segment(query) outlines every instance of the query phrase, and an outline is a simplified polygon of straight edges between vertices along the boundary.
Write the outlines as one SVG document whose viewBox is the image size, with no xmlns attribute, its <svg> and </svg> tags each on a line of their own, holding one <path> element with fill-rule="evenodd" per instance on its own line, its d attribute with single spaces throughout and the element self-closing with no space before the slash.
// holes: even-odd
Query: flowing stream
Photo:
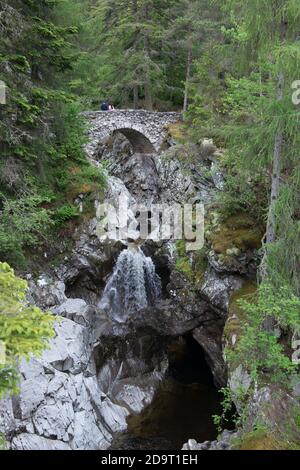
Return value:
<svg viewBox="0 0 300 470">
<path fill-rule="evenodd" d="M 159 277 L 156 273 L 154 264 L 151 258 L 146 256 L 140 248 L 134 245 L 131 245 L 120 254 L 113 272 L 107 283 L 99 305 L 100 308 L 108 313 L 113 320 L 121 323 L 126 321 L 130 316 L 147 307 L 155 304 L 155 301 L 161 296 L 161 282 Z"/>
<path fill-rule="evenodd" d="M 220 412 L 220 395 L 213 383 L 213 378 L 210 370 L 206 363 L 203 351 L 197 342 L 191 337 L 187 336 L 173 341 L 170 345 L 169 356 L 169 368 L 167 374 L 155 396 L 153 402 L 141 414 L 128 417 L 128 429 L 126 433 L 116 436 L 111 449 L 180 449 L 184 442 L 192 437 L 202 441 L 217 438 L 217 432 L 211 416 Z M 109 278 L 98 307 L 107 312 L 113 321 L 123 323 L 142 309 L 155 304 L 162 292 L 162 284 L 151 258 L 146 256 L 138 246 L 131 244 L 119 256 L 112 274 Z"/>
</svg>

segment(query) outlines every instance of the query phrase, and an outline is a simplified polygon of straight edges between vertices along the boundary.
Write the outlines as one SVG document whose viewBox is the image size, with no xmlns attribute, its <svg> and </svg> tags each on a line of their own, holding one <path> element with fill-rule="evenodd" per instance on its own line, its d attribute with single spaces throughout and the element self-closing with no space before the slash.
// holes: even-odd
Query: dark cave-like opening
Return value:
<svg viewBox="0 0 300 470">
<path fill-rule="evenodd" d="M 169 294 L 168 293 L 167 285 L 168 286 L 170 282 L 170 269 L 166 266 L 156 266 L 156 272 L 160 278 L 161 282 L 162 290 L 162 298 L 168 298 Z"/>
<path fill-rule="evenodd" d="M 210 386 L 214 386 L 214 382 L 213 375 L 208 364 L 207 364 L 204 351 L 200 344 L 195 340 L 190 333 L 171 342 L 168 349 L 169 363 L 168 375 L 178 382 L 185 384 L 199 383 L 206 384 Z"/>
<path fill-rule="evenodd" d="M 221 404 L 222 397 L 213 382 L 213 377 L 210 369 L 206 362 L 205 354 L 202 348 L 190 334 L 171 341 L 168 346 L 169 366 L 167 375 L 156 394 L 152 403 L 138 416 L 129 416 L 128 421 L 128 432 L 118 437 L 111 448 L 128 449 L 179 450 L 190 439 L 195 439 L 199 442 L 216 439 L 218 432 L 213 421 L 213 415 L 220 414 L 222 409 Z"/>
</svg>

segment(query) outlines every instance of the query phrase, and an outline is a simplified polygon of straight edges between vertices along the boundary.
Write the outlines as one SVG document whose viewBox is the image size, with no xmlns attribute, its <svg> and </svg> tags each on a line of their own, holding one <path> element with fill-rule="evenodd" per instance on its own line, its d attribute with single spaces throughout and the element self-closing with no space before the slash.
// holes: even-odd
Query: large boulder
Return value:
<svg viewBox="0 0 300 470">
<path fill-rule="evenodd" d="M 58 315 L 69 319 L 81 325 L 86 326 L 90 325 L 92 314 L 92 310 L 88 306 L 86 302 L 82 299 L 69 299 L 52 312 Z"/>
</svg>

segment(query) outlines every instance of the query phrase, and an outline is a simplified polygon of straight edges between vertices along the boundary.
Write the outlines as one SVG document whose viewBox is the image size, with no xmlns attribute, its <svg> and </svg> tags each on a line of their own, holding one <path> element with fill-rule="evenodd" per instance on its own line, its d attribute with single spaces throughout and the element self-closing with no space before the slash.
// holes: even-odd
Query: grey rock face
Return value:
<svg viewBox="0 0 300 470">
<path fill-rule="evenodd" d="M 53 313 L 72 320 L 76 323 L 86 326 L 91 322 L 91 318 L 92 312 L 85 301 L 82 299 L 69 299 L 61 305 L 56 309 L 53 310 Z"/>
<path fill-rule="evenodd" d="M 169 158 L 165 156 L 161 156 L 156 158 L 155 157 L 156 171 L 159 176 L 160 186 L 160 193 L 161 193 L 163 202 L 173 203 L 175 202 L 182 203 L 186 203 L 190 201 L 196 193 L 196 189 L 190 175 L 186 172 L 181 164 L 173 158 Z"/>
<path fill-rule="evenodd" d="M 229 305 L 229 301 L 231 294 L 235 291 L 240 289 L 243 285 L 242 278 L 232 275 L 222 276 L 212 269 L 208 269 L 205 274 L 204 282 L 201 288 L 201 292 L 204 297 L 207 298 L 212 305 L 217 308 L 224 312 L 224 315 L 227 315 Z"/>
<path fill-rule="evenodd" d="M 208 257 L 209 263 L 214 270 L 218 273 L 223 274 L 232 274 L 249 275 L 254 276 L 257 270 L 257 266 L 259 265 L 260 255 L 257 250 L 248 250 L 244 253 L 240 253 L 240 250 L 237 248 L 232 248 L 231 250 L 227 250 L 230 258 L 225 261 L 222 257 L 218 255 L 213 251 L 209 252 Z"/>
<path fill-rule="evenodd" d="M 57 440 L 49 439 L 39 436 L 35 434 L 22 433 L 15 437 L 12 442 L 11 446 L 12 450 L 70 450 L 70 447 L 65 443 L 61 441 Z"/>
<path fill-rule="evenodd" d="M 198 450 L 196 451 L 203 450 L 230 450 L 231 444 L 232 439 L 235 437 L 235 433 L 225 430 L 216 441 L 208 441 L 201 443 L 197 443 L 197 441 L 193 439 L 191 439 L 186 443 L 184 445 L 182 449 L 183 450 L 189 450 L 193 451 Z"/>
<path fill-rule="evenodd" d="M 7 399 L 1 402 L 0 411 L 0 430 L 5 432 L 10 448 L 15 450 L 40 449 L 56 450 L 77 449 L 108 449 L 114 434 L 126 430 L 126 418 L 131 413 L 140 411 L 151 402 L 156 390 L 166 371 L 167 364 L 160 340 L 151 337 L 152 329 L 141 322 L 141 325 L 135 324 L 120 329 L 98 312 L 86 321 L 89 308 L 83 299 L 67 299 L 62 305 L 53 309 L 59 317 L 55 326 L 56 336 L 40 359 L 32 359 L 28 362 L 23 361 L 20 366 L 22 380 L 19 395 L 12 400 Z M 39 297 L 38 289 L 44 290 L 45 285 L 33 285 L 35 295 Z M 48 279 L 48 285 L 54 285 L 55 281 Z"/>
<path fill-rule="evenodd" d="M 44 309 L 48 309 L 59 305 L 63 302 L 67 300 L 65 293 L 65 284 L 60 280 L 55 280 L 44 275 L 39 278 L 36 283 L 32 281 L 29 282 L 30 291 L 29 296 L 34 303 Z"/>
<path fill-rule="evenodd" d="M 55 325 L 55 329 L 57 336 L 52 340 L 50 349 L 45 351 L 41 360 L 58 370 L 64 372 L 69 371 L 75 374 L 79 374 L 86 368 L 89 358 L 89 333 L 87 329 L 82 326 L 77 324 L 69 319 L 63 318 Z"/>
</svg>

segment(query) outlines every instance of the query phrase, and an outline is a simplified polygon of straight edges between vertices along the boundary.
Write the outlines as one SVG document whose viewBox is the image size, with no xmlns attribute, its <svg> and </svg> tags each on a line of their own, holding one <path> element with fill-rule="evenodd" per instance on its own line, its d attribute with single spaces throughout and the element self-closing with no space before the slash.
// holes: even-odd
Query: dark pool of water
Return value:
<svg viewBox="0 0 300 470">
<path fill-rule="evenodd" d="M 202 349 L 192 337 L 186 337 L 171 343 L 169 352 L 170 364 L 167 378 L 163 382 L 152 403 L 139 416 L 132 416 L 128 418 L 128 428 L 127 432 L 118 436 L 112 444 L 112 449 L 179 450 L 188 439 L 193 438 L 200 442 L 207 440 L 214 440 L 217 436 L 217 431 L 213 423 L 212 416 L 221 412 L 221 395 L 213 384 L 213 378 L 210 370 L 206 363 L 204 354 Z"/>
</svg>

